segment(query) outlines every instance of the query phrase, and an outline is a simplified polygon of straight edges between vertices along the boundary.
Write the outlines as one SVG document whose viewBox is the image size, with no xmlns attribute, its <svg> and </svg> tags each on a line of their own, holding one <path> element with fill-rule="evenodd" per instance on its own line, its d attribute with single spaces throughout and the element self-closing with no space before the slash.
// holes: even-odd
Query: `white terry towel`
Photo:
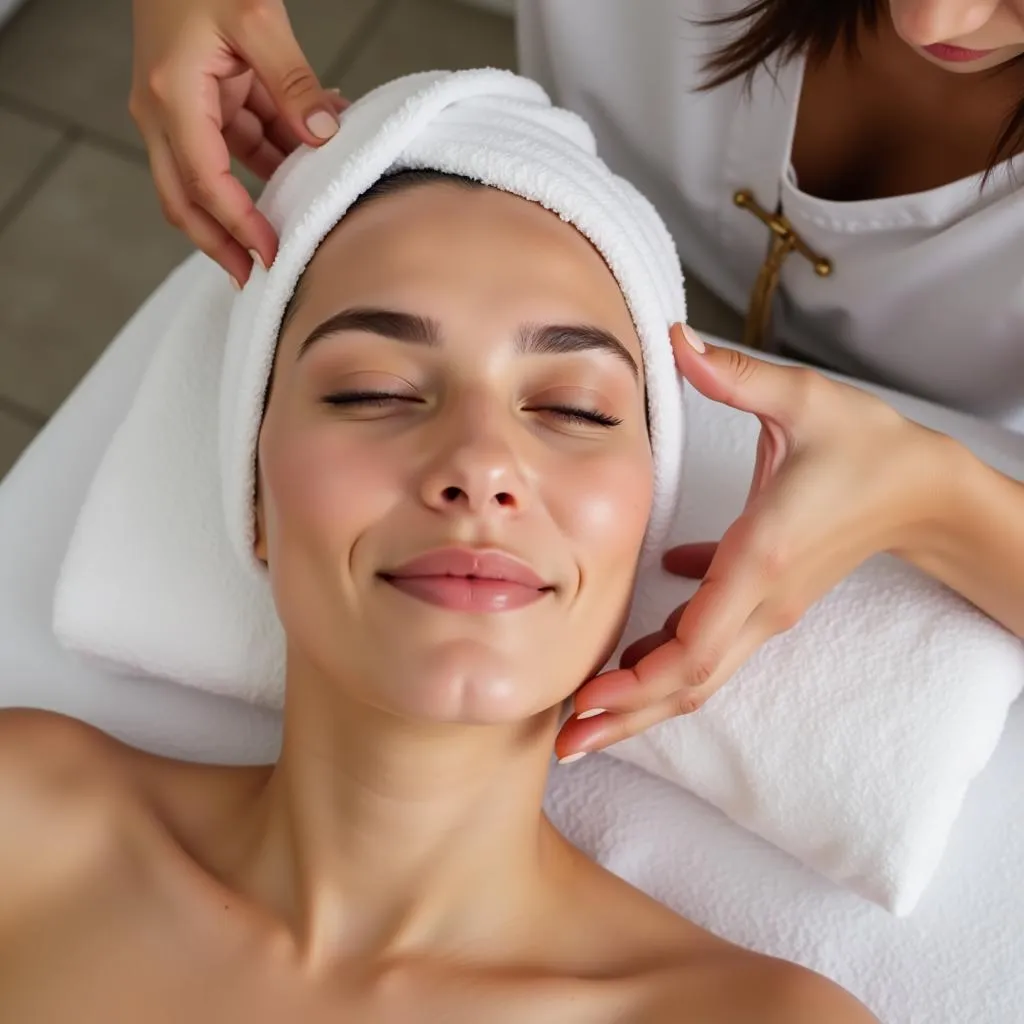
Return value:
<svg viewBox="0 0 1024 1024">
<path fill-rule="evenodd" d="M 686 320 L 682 273 L 671 237 L 651 205 L 597 157 L 592 132 L 578 116 L 553 107 L 539 85 L 505 71 L 429 72 L 396 80 L 369 94 L 346 111 L 338 134 L 321 149 L 296 151 L 280 168 L 258 204 L 281 237 L 278 255 L 268 272 L 256 270 L 236 300 L 223 274 L 203 280 L 170 323 L 126 419 L 116 434 L 89 491 L 57 584 L 54 629 L 61 642 L 114 665 L 270 706 L 279 706 L 283 695 L 284 644 L 265 569 L 253 555 L 253 498 L 256 441 L 281 318 L 299 278 L 318 246 L 360 194 L 388 172 L 424 167 L 468 177 L 541 204 L 575 226 L 601 252 L 623 291 L 642 344 L 654 465 L 654 505 L 644 552 L 656 555 L 674 512 L 684 439 L 680 386 L 667 334 L 671 323 Z"/>
<path fill-rule="evenodd" d="M 797 627 L 767 643 L 698 714 L 672 720 L 607 751 L 701 796 L 737 822 L 834 880 L 901 916 L 911 912 L 936 871 L 970 784 L 992 757 L 1012 703 L 1024 687 L 1024 644 L 953 592 L 904 563 L 883 555 L 869 561 L 811 608 Z M 707 400 L 692 390 L 686 392 L 688 435 L 680 506 L 669 544 L 719 538 L 743 508 L 754 464 L 758 425 L 754 418 Z M 653 569 L 642 572 L 627 635 L 634 638 L 659 628 L 667 613 L 691 595 L 695 585 Z M 1002 458 L 1006 470 L 1024 479 L 1024 441 L 1018 459 Z"/>
</svg>

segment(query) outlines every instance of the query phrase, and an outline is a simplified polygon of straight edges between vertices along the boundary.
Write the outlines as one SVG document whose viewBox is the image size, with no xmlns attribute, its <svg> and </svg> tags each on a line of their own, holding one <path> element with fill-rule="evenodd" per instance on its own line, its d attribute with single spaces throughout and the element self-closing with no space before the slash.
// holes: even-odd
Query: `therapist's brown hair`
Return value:
<svg viewBox="0 0 1024 1024">
<path fill-rule="evenodd" d="M 776 56 L 786 62 L 803 53 L 810 62 L 822 61 L 840 45 L 852 52 L 856 52 L 859 33 L 863 30 L 874 32 L 884 14 L 883 0 L 756 0 L 735 14 L 707 20 L 708 25 L 747 24 L 746 31 L 713 55 L 705 67 L 711 76 L 702 88 L 710 89 L 739 77 L 752 75 L 761 64 Z M 990 154 L 988 172 L 992 171 L 997 164 L 1024 149 L 1024 101 L 1014 110 L 1010 111 Z M 1005 65 L 1020 65 L 1024 57 L 1019 57 Z"/>
</svg>

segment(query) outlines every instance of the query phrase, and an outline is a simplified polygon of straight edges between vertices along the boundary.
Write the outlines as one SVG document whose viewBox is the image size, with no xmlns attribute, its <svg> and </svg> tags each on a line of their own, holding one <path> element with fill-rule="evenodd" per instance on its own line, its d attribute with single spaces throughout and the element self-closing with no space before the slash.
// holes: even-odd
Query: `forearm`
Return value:
<svg viewBox="0 0 1024 1024">
<path fill-rule="evenodd" d="M 1024 485 L 992 469 L 959 444 L 943 439 L 948 476 L 942 485 L 936 520 L 932 527 L 924 532 L 923 543 L 904 553 L 908 560 L 959 593 L 1016 635 L 1024 637 Z"/>
</svg>

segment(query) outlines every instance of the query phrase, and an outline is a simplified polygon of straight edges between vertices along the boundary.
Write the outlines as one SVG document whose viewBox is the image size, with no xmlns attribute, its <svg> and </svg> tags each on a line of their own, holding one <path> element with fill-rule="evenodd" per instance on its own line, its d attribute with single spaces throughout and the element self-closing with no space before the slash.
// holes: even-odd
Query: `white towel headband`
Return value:
<svg viewBox="0 0 1024 1024">
<path fill-rule="evenodd" d="M 539 85 L 502 70 L 416 74 L 384 85 L 348 108 L 337 136 L 318 150 L 297 150 L 277 172 L 258 204 L 281 238 L 277 257 L 267 272 L 256 270 L 234 302 L 223 274 L 200 284 L 162 341 L 130 413 L 111 444 L 80 517 L 56 593 L 55 628 L 63 643 L 125 667 L 259 703 L 279 705 L 283 697 L 284 641 L 263 567 L 253 555 L 255 454 L 265 395 L 284 311 L 317 247 L 359 196 L 386 174 L 416 167 L 463 176 L 541 204 L 581 231 L 601 253 L 623 292 L 642 346 L 654 467 L 654 498 L 644 551 L 655 551 L 674 516 L 684 443 L 680 386 L 668 337 L 669 325 L 686 319 L 682 273 L 671 236 L 649 202 L 598 159 L 592 132 L 579 117 L 553 106 Z"/>
</svg>

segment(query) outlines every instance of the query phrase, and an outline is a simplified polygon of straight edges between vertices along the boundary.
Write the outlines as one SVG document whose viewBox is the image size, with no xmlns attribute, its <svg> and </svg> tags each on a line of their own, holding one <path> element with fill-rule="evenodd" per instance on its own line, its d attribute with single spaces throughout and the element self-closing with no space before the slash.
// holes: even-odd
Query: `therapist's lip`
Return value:
<svg viewBox="0 0 1024 1024">
<path fill-rule="evenodd" d="M 965 63 L 979 60 L 989 56 L 995 50 L 975 50 L 944 43 L 938 43 L 921 48 L 927 53 L 939 60 L 951 63 Z"/>
<path fill-rule="evenodd" d="M 455 611 L 482 613 L 516 610 L 537 602 L 555 589 L 524 562 L 503 552 L 452 547 L 429 552 L 413 559 L 394 569 L 381 572 L 380 577 L 401 592 L 430 604 Z"/>
</svg>

